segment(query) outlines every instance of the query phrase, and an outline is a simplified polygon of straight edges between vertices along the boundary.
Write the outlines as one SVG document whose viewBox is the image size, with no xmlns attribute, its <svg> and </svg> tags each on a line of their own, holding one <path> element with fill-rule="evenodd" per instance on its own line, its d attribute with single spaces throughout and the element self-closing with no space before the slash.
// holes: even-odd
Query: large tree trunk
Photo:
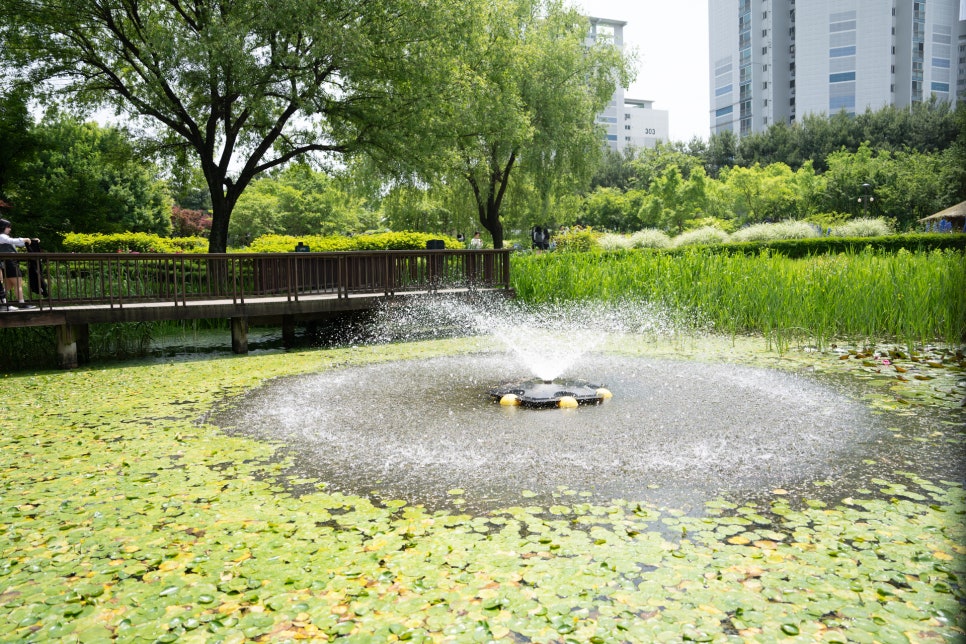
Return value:
<svg viewBox="0 0 966 644">
<path fill-rule="evenodd" d="M 503 235 L 503 228 L 500 216 L 499 202 L 496 199 L 490 198 L 480 207 L 480 221 L 482 226 L 491 234 L 494 249 L 502 249 L 504 240 Z M 491 186 L 491 189 L 495 186 Z"/>
<path fill-rule="evenodd" d="M 212 212 L 212 222 L 209 237 L 209 253 L 227 253 L 229 226 L 229 221 L 235 205 L 243 189 L 251 181 L 252 173 L 244 171 L 235 183 L 227 177 L 226 173 L 220 166 L 213 164 L 207 165 L 202 161 L 203 169 L 211 198 Z"/>
<path fill-rule="evenodd" d="M 212 198 L 212 221 L 209 236 L 209 253 L 224 253 L 227 251 L 228 239 L 228 228 L 231 212 L 224 200 L 217 200 Z"/>
<path fill-rule="evenodd" d="M 477 204 L 480 223 L 491 235 L 494 249 L 502 249 L 504 240 L 502 222 L 500 216 L 502 203 L 508 184 L 509 176 L 515 161 L 516 152 L 512 152 L 504 168 L 495 167 L 491 170 L 484 192 L 472 174 L 468 173 L 467 177 L 472 187 Z M 492 165 L 496 165 L 495 154 Z"/>
</svg>

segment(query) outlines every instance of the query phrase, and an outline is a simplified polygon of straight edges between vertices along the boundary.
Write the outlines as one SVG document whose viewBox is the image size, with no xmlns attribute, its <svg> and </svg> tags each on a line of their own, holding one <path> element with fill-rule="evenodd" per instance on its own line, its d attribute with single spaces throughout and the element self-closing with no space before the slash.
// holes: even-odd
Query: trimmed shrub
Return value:
<svg viewBox="0 0 966 644">
<path fill-rule="evenodd" d="M 291 252 L 299 242 L 307 245 L 311 252 L 326 252 L 380 250 L 424 250 L 429 240 L 442 239 L 446 249 L 463 249 L 464 245 L 451 236 L 416 232 L 391 232 L 359 235 L 351 237 L 341 236 L 310 236 L 264 235 L 257 238 L 243 251 L 260 253 L 271 252 Z"/>
<path fill-rule="evenodd" d="M 169 238 L 147 233 L 127 233 L 110 234 L 86 233 L 68 233 L 63 237 L 62 245 L 65 252 L 106 253 L 128 252 L 151 253 L 206 253 L 208 248 L 208 240 L 202 237 L 191 237 Z"/>
<path fill-rule="evenodd" d="M 556 243 L 556 249 L 571 252 L 584 252 L 600 249 L 599 238 L 603 235 L 595 231 L 589 227 L 569 230 L 555 234 L 553 239 Z"/>
</svg>

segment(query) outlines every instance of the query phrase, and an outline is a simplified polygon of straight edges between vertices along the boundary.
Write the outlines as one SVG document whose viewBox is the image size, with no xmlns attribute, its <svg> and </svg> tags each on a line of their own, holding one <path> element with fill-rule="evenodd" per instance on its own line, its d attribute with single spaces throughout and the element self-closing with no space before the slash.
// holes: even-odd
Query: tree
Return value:
<svg viewBox="0 0 966 644">
<path fill-rule="evenodd" d="M 453 80 L 461 84 L 459 109 L 450 125 L 454 134 L 450 154 L 459 161 L 459 174 L 470 184 L 481 226 L 491 234 L 494 248 L 502 248 L 504 236 L 502 214 L 513 171 L 520 170 L 530 173 L 543 205 L 539 216 L 544 218 L 551 196 L 560 184 L 572 189 L 575 185 L 588 182 L 603 147 L 603 138 L 595 123 L 596 115 L 609 101 L 617 84 L 627 82 L 626 59 L 610 44 L 585 45 L 589 23 L 573 9 L 565 9 L 559 0 L 479 0 L 474 11 L 482 23 L 473 31 L 474 37 L 466 42 L 462 68 Z"/>
<path fill-rule="evenodd" d="M 374 226 L 375 215 L 365 209 L 364 199 L 350 196 L 339 185 L 337 180 L 304 164 L 293 164 L 283 170 L 258 178 L 240 198 L 230 228 L 231 238 L 236 244 L 246 245 L 258 236 L 266 234 L 303 235 L 326 235 L 364 232 Z"/>
<path fill-rule="evenodd" d="M 631 180 L 633 176 L 633 168 L 632 163 L 637 155 L 637 150 L 629 146 L 622 151 L 617 151 L 607 148 L 604 152 L 603 156 L 598 165 L 590 185 L 591 190 L 601 187 L 608 188 L 616 188 L 620 190 L 628 190 L 631 186 Z"/>
<path fill-rule="evenodd" d="M 738 152 L 739 140 L 736 134 L 731 130 L 725 130 L 710 136 L 704 162 L 707 175 L 712 178 L 717 179 L 722 169 L 735 165 Z"/>
<path fill-rule="evenodd" d="M 9 197 L 10 186 L 16 179 L 23 165 L 35 155 L 37 142 L 33 132 L 33 120 L 29 112 L 28 104 L 29 90 L 22 85 L 0 95 L 0 198 Z"/>
<path fill-rule="evenodd" d="M 626 194 L 616 188 L 608 187 L 599 187 L 584 199 L 581 214 L 581 221 L 585 224 L 600 229 L 625 232 L 637 229 L 639 222 L 638 218 L 630 216 L 631 210 Z"/>
<path fill-rule="evenodd" d="M 654 182 L 674 167 L 681 177 L 687 180 L 695 170 L 701 167 L 701 160 L 689 152 L 682 143 L 660 143 L 653 148 L 641 150 L 636 157 L 630 163 L 633 172 L 629 183 L 637 189 L 649 190 Z"/>
<path fill-rule="evenodd" d="M 955 121 L 957 129 L 957 134 L 952 144 L 946 151 L 946 156 L 945 173 L 948 177 L 947 184 L 948 188 L 946 200 L 950 205 L 966 199 L 966 101 L 960 101 L 955 112 Z"/>
<path fill-rule="evenodd" d="M 187 151 L 198 159 L 211 196 L 212 220 L 210 251 L 226 251 L 230 216 L 241 194 L 259 174 L 310 153 L 341 155 L 370 149 L 391 158 L 420 141 L 416 134 L 426 132 L 435 102 L 442 99 L 450 64 L 439 59 L 446 50 L 444 37 L 461 35 L 463 4 L 417 0 L 196 0 L 190 3 L 183 0 L 0 0 L 0 41 L 17 45 L 2 48 L 5 63 L 42 87 L 59 80 L 60 92 L 80 104 L 107 105 L 155 129 L 159 145 Z"/>
<path fill-rule="evenodd" d="M 50 112 L 30 133 L 37 147 L 32 157 L 19 165 L 15 179 L 8 185 L 8 193 L 15 206 L 14 214 L 21 221 L 24 234 L 41 237 L 48 247 L 54 247 L 63 232 L 147 232 L 166 235 L 171 229 L 171 204 L 164 183 L 157 178 L 155 168 L 145 163 L 125 132 L 115 128 L 108 128 Z"/>
</svg>

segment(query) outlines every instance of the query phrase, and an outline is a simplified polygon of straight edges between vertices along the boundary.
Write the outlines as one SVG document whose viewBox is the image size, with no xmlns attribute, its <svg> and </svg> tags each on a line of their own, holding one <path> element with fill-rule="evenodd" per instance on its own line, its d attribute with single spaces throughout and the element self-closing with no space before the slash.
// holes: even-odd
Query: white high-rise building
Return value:
<svg viewBox="0 0 966 644">
<path fill-rule="evenodd" d="M 740 135 L 762 131 L 778 121 L 790 123 L 807 114 L 858 113 L 891 105 L 903 107 L 935 97 L 953 103 L 966 97 L 966 0 L 800 0 L 709 0 L 711 124 L 712 134 L 730 130 Z"/>
<path fill-rule="evenodd" d="M 606 127 L 606 140 L 610 149 L 621 152 L 630 147 L 637 149 L 654 148 L 659 141 L 669 141 L 669 118 L 668 111 L 653 109 L 653 101 L 634 99 L 625 97 L 625 88 L 618 87 L 607 107 L 597 116 L 597 122 Z M 608 42 L 623 49 L 623 29 L 627 22 L 590 17 L 591 28 L 588 37 L 588 43 L 599 42 Z"/>
</svg>

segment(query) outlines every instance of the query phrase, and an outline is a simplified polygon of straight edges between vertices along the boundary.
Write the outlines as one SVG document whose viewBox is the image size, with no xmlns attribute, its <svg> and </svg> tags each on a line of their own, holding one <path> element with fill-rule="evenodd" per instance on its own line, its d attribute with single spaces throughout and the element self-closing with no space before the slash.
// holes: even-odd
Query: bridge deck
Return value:
<svg viewBox="0 0 966 644">
<path fill-rule="evenodd" d="M 429 250 L 319 253 L 196 255 L 166 254 L 57 254 L 21 255 L 33 290 L 39 294 L 28 301 L 38 308 L 0 312 L 0 329 L 35 326 L 56 326 L 58 361 L 62 367 L 75 367 L 86 354 L 87 325 L 99 323 L 228 318 L 232 323 L 232 347 L 237 353 L 247 352 L 247 327 L 249 323 L 281 323 L 284 329 L 295 323 L 373 307 L 389 299 L 411 297 L 429 293 L 470 293 L 480 290 L 509 289 L 509 251 L 466 251 Z"/>
</svg>

